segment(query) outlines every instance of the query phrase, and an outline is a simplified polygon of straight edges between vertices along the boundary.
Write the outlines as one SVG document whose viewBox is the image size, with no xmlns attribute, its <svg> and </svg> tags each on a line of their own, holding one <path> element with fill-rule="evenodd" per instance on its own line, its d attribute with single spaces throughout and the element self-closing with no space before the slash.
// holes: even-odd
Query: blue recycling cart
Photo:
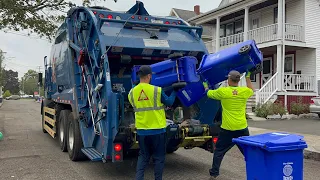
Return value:
<svg viewBox="0 0 320 180">
<path fill-rule="evenodd" d="M 247 180 L 303 180 L 303 150 L 308 147 L 306 143 L 303 139 L 303 136 L 293 134 L 281 133 L 275 132 L 277 133 L 269 133 L 252 136 L 247 136 L 234 139 L 233 138 L 233 142 L 242 147 L 245 156 L 246 164 Z"/>
<path fill-rule="evenodd" d="M 198 74 L 196 73 L 196 69 L 197 59 L 194 57 L 188 56 L 184 56 L 186 57 L 175 58 L 170 59 L 150 65 L 150 66 L 152 70 L 152 75 L 151 84 L 157 86 L 162 87 L 166 87 L 170 86 L 175 83 L 183 83 L 198 82 L 200 78 Z M 132 68 L 132 82 L 137 82 L 139 81 L 137 75 L 138 69 L 139 71 L 140 66 L 137 65 Z"/>
<path fill-rule="evenodd" d="M 241 73 L 245 73 L 249 69 L 254 75 L 262 71 L 262 66 L 263 56 L 261 52 L 256 45 L 255 40 L 249 40 L 244 42 L 243 42 L 217 52 L 213 54 L 204 55 L 197 71 L 200 76 L 205 80 L 209 82 L 209 85 L 214 86 L 214 85 L 223 81 L 227 79 L 228 73 L 232 70 L 236 70 Z"/>
</svg>

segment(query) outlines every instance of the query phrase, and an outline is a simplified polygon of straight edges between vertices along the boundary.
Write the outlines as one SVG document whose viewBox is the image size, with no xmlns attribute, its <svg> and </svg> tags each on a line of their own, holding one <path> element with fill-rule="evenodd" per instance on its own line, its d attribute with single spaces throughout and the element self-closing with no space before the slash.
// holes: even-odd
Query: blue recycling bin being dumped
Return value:
<svg viewBox="0 0 320 180">
<path fill-rule="evenodd" d="M 173 59 L 171 59 L 160 62 L 150 65 L 153 74 L 152 75 L 151 84 L 157 86 L 162 87 L 166 87 L 170 86 L 175 83 L 179 83 L 183 82 L 187 83 L 192 82 L 197 82 L 199 81 L 199 77 L 197 73 L 196 74 L 196 69 L 197 59 L 194 57 L 193 57 L 188 56 L 179 58 Z M 132 70 L 132 82 L 137 82 L 139 78 L 135 75 L 138 71 L 140 66 L 134 66 Z"/>
<path fill-rule="evenodd" d="M 304 160 L 303 150 L 308 147 L 306 143 L 303 139 L 303 136 L 293 134 L 281 133 L 267 133 L 258 135 L 241 137 L 239 138 L 233 139 L 233 142 L 240 146 L 244 151 L 246 163 L 247 180 L 303 180 L 303 158 Z"/>
<path fill-rule="evenodd" d="M 236 70 L 241 73 L 245 73 L 248 69 L 255 74 L 261 72 L 262 68 L 261 64 L 263 59 L 263 56 L 260 50 L 258 49 L 254 40 L 249 40 L 244 42 L 243 42 L 217 52 L 213 54 L 205 55 L 203 57 L 197 72 L 204 80 L 208 81 L 209 85 L 214 86 L 214 85 L 223 81 L 227 79 L 228 73 L 232 70 Z"/>
</svg>

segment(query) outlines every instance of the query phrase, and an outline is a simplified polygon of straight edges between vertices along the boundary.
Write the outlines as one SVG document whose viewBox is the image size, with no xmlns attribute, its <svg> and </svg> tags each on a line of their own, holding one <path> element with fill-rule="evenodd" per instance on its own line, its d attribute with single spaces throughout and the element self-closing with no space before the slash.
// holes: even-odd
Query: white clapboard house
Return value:
<svg viewBox="0 0 320 180">
<path fill-rule="evenodd" d="M 210 11 L 188 19 L 188 22 L 192 24 L 210 26 L 212 27 L 212 41 L 205 42 L 210 54 L 248 39 L 254 39 L 262 52 L 264 57 L 263 62 L 263 72 L 251 77 L 256 90 L 252 105 L 264 103 L 277 100 L 282 102 L 290 109 L 291 102 L 297 101 L 298 97 L 302 97 L 304 103 L 309 103 L 311 98 L 318 95 L 318 81 L 320 78 L 320 0 L 223 0 L 219 7 Z"/>
</svg>

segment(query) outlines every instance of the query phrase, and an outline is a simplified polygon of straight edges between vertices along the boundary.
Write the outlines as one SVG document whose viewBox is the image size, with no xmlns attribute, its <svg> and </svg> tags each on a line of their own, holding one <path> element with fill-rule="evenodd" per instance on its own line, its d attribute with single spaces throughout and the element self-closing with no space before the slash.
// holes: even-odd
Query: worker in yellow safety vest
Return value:
<svg viewBox="0 0 320 180">
<path fill-rule="evenodd" d="M 248 126 L 246 118 L 246 105 L 247 101 L 254 93 L 254 89 L 250 79 L 251 72 L 246 72 L 246 79 L 247 87 L 239 87 L 240 76 L 241 76 L 239 72 L 234 70 L 229 72 L 228 77 L 228 87 L 221 87 L 215 90 L 209 90 L 207 82 L 203 83 L 205 88 L 207 92 L 207 96 L 212 99 L 219 100 L 221 101 L 222 111 L 222 121 L 221 128 L 219 134 L 218 139 L 214 153 L 212 168 L 209 172 L 210 172 L 210 179 L 215 179 L 219 175 L 219 171 L 222 160 L 226 152 L 232 148 L 235 145 L 232 141 L 233 138 L 237 138 L 243 136 L 249 136 Z M 243 155 L 243 150 L 238 146 L 238 147 Z"/>
<path fill-rule="evenodd" d="M 166 150 L 166 118 L 165 114 L 164 105 L 168 106 L 172 106 L 175 100 L 176 96 L 176 92 L 174 90 L 169 97 L 163 92 L 161 87 L 154 86 L 150 84 L 152 76 L 152 71 L 150 66 L 144 65 L 139 68 L 138 74 L 140 78 L 140 83 L 131 89 L 128 95 L 129 102 L 133 106 L 135 113 L 135 126 L 137 130 L 138 139 L 140 150 L 137 164 L 136 175 L 136 180 L 144 180 L 144 172 L 146 167 L 149 163 L 151 156 L 152 156 L 155 163 L 154 171 L 155 179 L 158 180 L 162 180 Z"/>
</svg>

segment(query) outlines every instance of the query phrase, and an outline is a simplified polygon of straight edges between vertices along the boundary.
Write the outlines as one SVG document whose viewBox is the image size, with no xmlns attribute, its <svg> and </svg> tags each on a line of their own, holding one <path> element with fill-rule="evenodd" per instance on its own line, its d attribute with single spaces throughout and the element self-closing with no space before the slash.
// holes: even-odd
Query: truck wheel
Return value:
<svg viewBox="0 0 320 180">
<path fill-rule="evenodd" d="M 80 131 L 79 123 L 73 116 L 71 112 L 68 117 L 68 121 L 67 146 L 69 157 L 72 161 L 77 161 L 82 160 L 86 157 L 85 156 L 82 152 L 81 149 L 83 146 L 83 144 Z"/>
<path fill-rule="evenodd" d="M 171 154 L 178 150 L 179 147 L 171 147 L 166 149 L 167 154 Z"/>
<path fill-rule="evenodd" d="M 239 51 L 239 54 L 246 54 L 251 50 L 251 46 L 249 45 L 244 45 L 246 46 L 242 46 Z"/>
<path fill-rule="evenodd" d="M 59 141 L 60 145 L 60 148 L 62 152 L 66 152 L 67 150 L 67 134 L 66 132 L 69 114 L 72 112 L 69 110 L 61 110 L 59 114 L 59 122 L 57 126 L 58 132 Z"/>
</svg>

